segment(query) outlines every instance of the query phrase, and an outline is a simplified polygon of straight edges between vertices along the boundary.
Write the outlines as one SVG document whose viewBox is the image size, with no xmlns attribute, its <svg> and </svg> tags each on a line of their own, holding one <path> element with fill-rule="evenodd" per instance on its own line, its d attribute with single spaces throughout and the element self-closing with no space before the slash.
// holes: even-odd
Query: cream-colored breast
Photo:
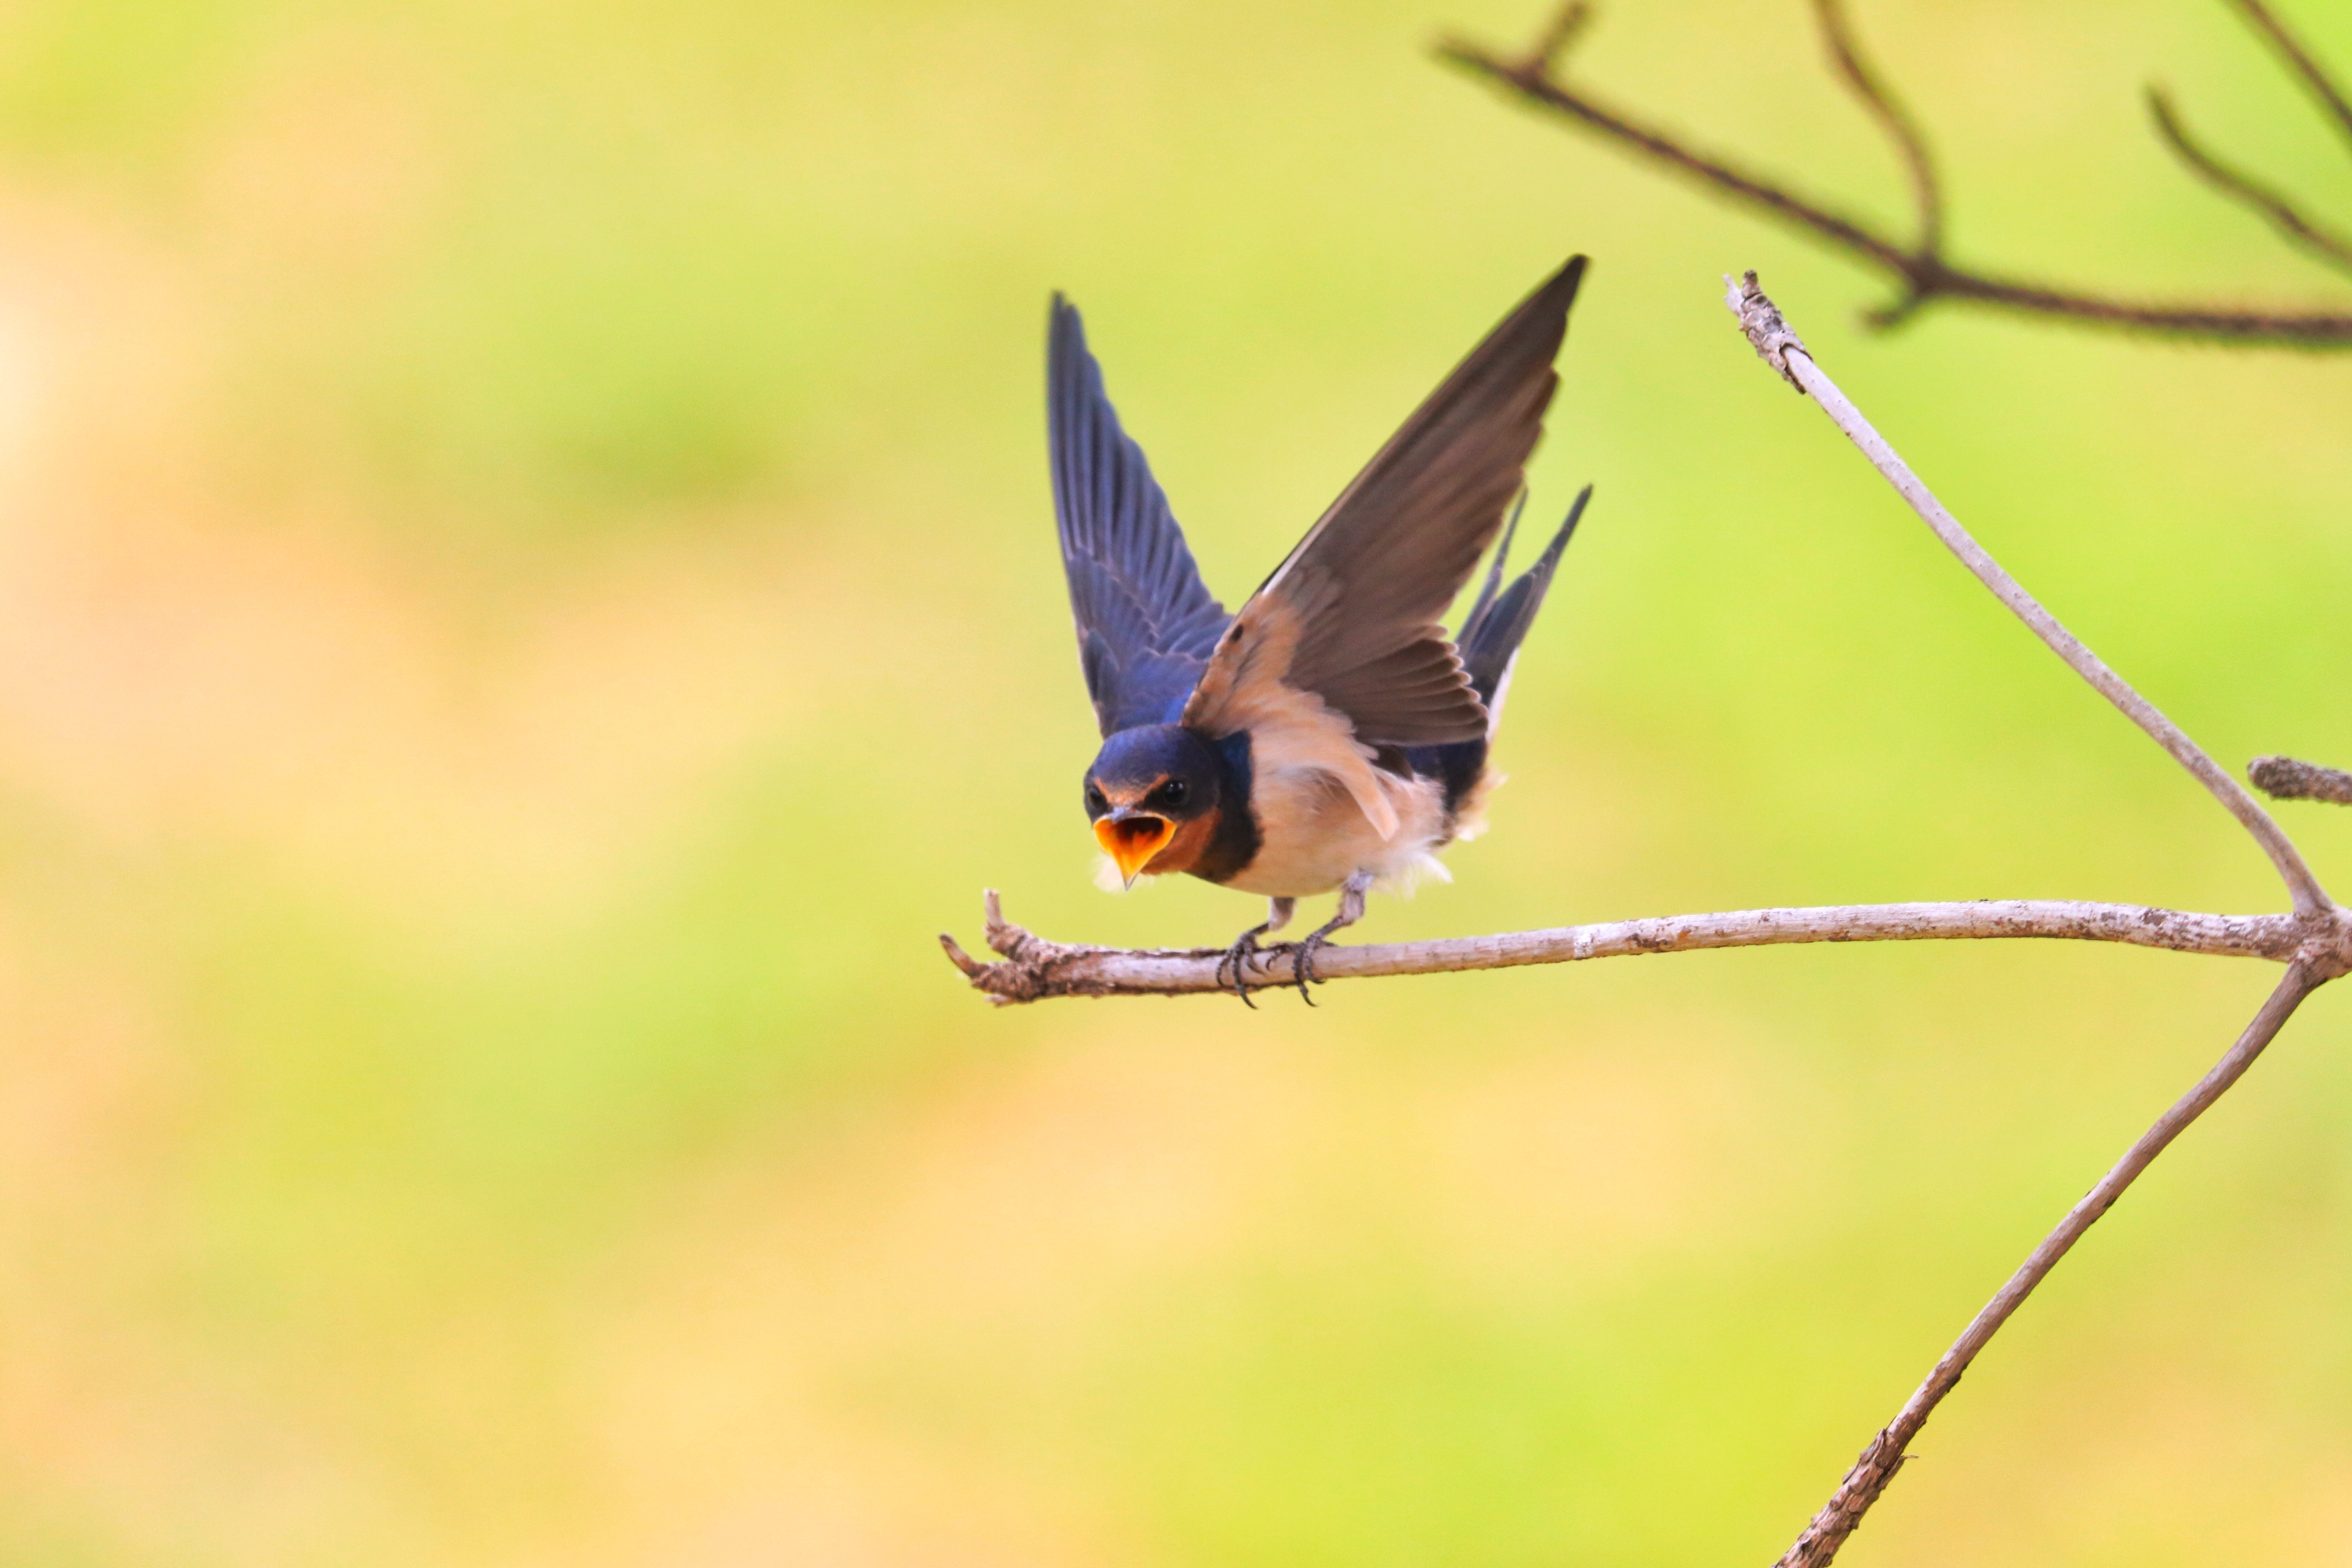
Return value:
<svg viewBox="0 0 2352 1568">
<path fill-rule="evenodd" d="M 1223 885 L 1272 897 L 1293 898 L 1332 890 L 1361 871 L 1391 887 L 1402 887 L 1432 871 L 1444 875 L 1433 854 L 1448 837 L 1442 788 L 1435 781 L 1398 776 L 1375 766 L 1373 750 L 1356 740 L 1351 722 L 1312 692 L 1284 684 L 1297 629 L 1295 620 L 1275 612 L 1250 639 L 1251 611 L 1244 610 L 1185 710 L 1186 723 L 1202 722 L 1217 737 L 1245 730 L 1252 746 L 1250 805 L 1261 843 L 1253 861 Z"/>
<path fill-rule="evenodd" d="M 1401 886 L 1436 868 L 1433 854 L 1445 837 L 1442 792 L 1435 781 L 1379 773 L 1380 788 L 1397 816 L 1398 832 L 1385 839 L 1349 791 L 1328 773 L 1308 769 L 1267 769 L 1254 779 L 1251 805 L 1260 835 L 1260 849 L 1248 866 L 1223 885 L 1272 897 L 1302 897 L 1333 890 L 1360 871 L 1369 872 L 1380 882 Z"/>
</svg>

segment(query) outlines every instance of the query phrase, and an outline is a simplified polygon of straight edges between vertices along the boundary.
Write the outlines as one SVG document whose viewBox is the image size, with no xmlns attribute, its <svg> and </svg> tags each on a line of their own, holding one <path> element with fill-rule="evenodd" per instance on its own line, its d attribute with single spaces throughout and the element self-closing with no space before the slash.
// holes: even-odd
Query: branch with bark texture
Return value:
<svg viewBox="0 0 2352 1568">
<path fill-rule="evenodd" d="M 1873 1436 L 1833 1493 L 1780 1561 L 1777 1568 L 1826 1568 L 1906 1461 L 1908 1445 L 1994 1336 L 2055 1266 L 2170 1142 L 2238 1080 L 2312 992 L 2352 971 L 2352 910 L 2334 903 L 2289 837 L 2254 798 L 2189 737 L 2069 632 L 1970 536 L 1812 359 L 1749 271 L 1726 300 L 1758 355 L 1824 411 L 1961 563 L 2070 668 L 2145 732 L 2224 807 L 2268 857 L 2292 898 L 2292 913 L 2242 916 L 2200 914 L 2124 905 L 2036 900 L 1908 904 L 1729 911 L 1436 942 L 1325 949 L 1318 967 L 1326 979 L 1456 971 L 1727 947 L 1842 942 L 2052 938 L 2102 941 L 2285 963 L 2286 970 L 2267 1000 L 2220 1061 L 2148 1129 L 2047 1236 L 1966 1328 L 1891 1421 Z M 1066 995 L 1171 994 L 1219 989 L 1217 950 L 1131 951 L 1055 944 L 1005 922 L 995 892 L 987 893 L 988 944 L 1002 961 L 982 963 L 943 935 L 944 950 L 973 986 L 1001 1003 Z M 2352 776 L 2282 758 L 2263 758 L 2252 770 L 2256 784 L 2273 793 L 2352 800 Z M 1286 945 L 1257 955 L 1251 978 L 1276 984 L 1286 963 Z"/>
<path fill-rule="evenodd" d="M 2220 1062 L 2150 1128 L 2041 1243 L 1949 1348 L 1892 1421 L 1870 1440 L 1840 1485 L 1778 1564 L 1778 1568 L 1825 1568 L 1906 1462 L 1907 1445 L 1994 1335 L 2093 1223 L 2106 1212 L 2163 1149 L 2235 1083 L 2311 992 L 2352 970 L 2352 912 L 2330 900 L 2293 844 L 2257 802 L 2187 736 L 2076 639 L 1980 548 L 1811 358 L 1749 271 L 1726 299 L 1757 353 L 1819 405 L 1972 574 L 2088 683 L 2147 733 L 2229 810 L 2268 855 L 2291 893 L 2303 942 L 2268 1000 Z"/>
<path fill-rule="evenodd" d="M 1892 1421 L 1874 1436 L 1831 1498 L 1777 1564 L 1775 1568 L 1825 1568 L 1907 1459 L 1907 1445 L 2002 1325 L 2088 1229 L 2170 1142 L 2232 1086 L 2279 1032 L 2300 1003 L 2327 977 L 2295 960 L 2252 1020 L 2212 1069 L 2157 1121 L 2029 1256 L 1941 1358 Z"/>
<path fill-rule="evenodd" d="M 1892 141 L 1911 184 L 1916 233 L 1909 241 L 1732 157 L 1702 150 L 1689 140 L 1570 82 L 1563 74 L 1564 56 L 1592 14 L 1584 0 L 1571 0 L 1525 53 L 1512 56 L 1457 38 L 1441 42 L 1437 54 L 1517 96 L 1739 205 L 1752 208 L 1883 273 L 1899 288 L 1895 301 L 1864 315 L 1871 325 L 1892 327 L 1934 300 L 1948 300 L 2069 321 L 2192 340 L 2315 349 L 2352 347 L 2352 311 L 2281 311 L 2211 303 L 2159 303 L 2048 284 L 1957 264 L 1945 252 L 1942 192 L 1934 163 L 1917 126 L 1861 51 L 1839 0 L 1812 0 L 1817 20 L 1836 73 Z M 2326 264 L 2352 270 L 2352 241 L 2305 215 L 2285 197 L 2211 155 L 2191 139 L 2168 97 L 2151 86 L 2148 102 L 2160 136 L 2199 178 L 2263 216 L 2289 241 Z M 2229 1 L 2274 49 L 2352 141 L 2352 110 L 2327 73 L 2258 0 Z"/>
<path fill-rule="evenodd" d="M 2119 943 L 2210 955 L 2293 961 L 2307 939 L 2300 918 L 2293 914 L 2216 915 L 2131 905 L 2058 900 L 1981 900 L 1771 909 L 1662 917 L 1500 934 L 1391 944 L 1327 946 L 1317 955 L 1318 976 L 1324 980 L 1435 973 L 1750 946 L 1952 940 L 2062 939 Z M 1172 995 L 1232 990 L 1225 949 L 1129 950 L 1052 942 L 1004 920 L 997 892 L 985 894 L 987 945 L 1003 962 L 974 960 L 949 935 L 940 938 L 948 955 L 976 986 L 1000 1004 L 1025 1003 L 1062 996 Z M 1250 958 L 1244 977 L 1251 985 L 1286 984 L 1290 978 L 1289 944 L 1280 944 Z"/>
<path fill-rule="evenodd" d="M 2252 783 L 2274 798 L 2315 800 L 2352 805 L 2352 773 L 2284 756 L 2267 756 L 2254 759 L 2248 768 Z"/>
<path fill-rule="evenodd" d="M 1970 573 L 2077 675 L 2152 739 L 2229 812 L 2269 858 L 2290 894 L 2294 913 L 2277 916 L 2191 914 L 2137 906 L 2025 900 L 1853 906 L 1713 913 L 1412 943 L 1325 947 L 1317 958 L 1324 980 L 1464 971 L 1708 948 L 1808 942 L 1987 939 L 2036 937 L 2131 942 L 2191 952 L 2288 960 L 2301 952 L 2326 979 L 2337 965 L 2352 966 L 2352 915 L 2335 904 L 2290 838 L 2242 785 L 2067 629 L 1969 535 L 1813 361 L 1749 272 L 1726 300 L 1756 353 L 1801 392 L 1811 395 Z M 1193 994 L 1218 990 L 1219 950 L 1123 950 L 1054 942 L 1009 923 L 992 889 L 986 899 L 986 943 L 1002 962 L 983 963 L 942 934 L 943 950 L 973 986 L 1003 1004 L 1072 996 Z M 1278 982 L 1290 963 L 1291 944 L 1267 946 L 1244 973 L 1251 984 Z"/>
</svg>

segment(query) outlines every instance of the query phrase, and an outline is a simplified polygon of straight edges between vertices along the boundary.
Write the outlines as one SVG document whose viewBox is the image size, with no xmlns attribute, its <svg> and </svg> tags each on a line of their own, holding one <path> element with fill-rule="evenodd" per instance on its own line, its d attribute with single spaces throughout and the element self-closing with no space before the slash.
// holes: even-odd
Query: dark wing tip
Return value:
<svg viewBox="0 0 2352 1568">
<path fill-rule="evenodd" d="M 1068 367 L 1073 360 L 1088 358 L 1081 314 L 1065 293 L 1057 289 L 1050 295 L 1048 342 L 1049 364 L 1058 369 Z"/>
<path fill-rule="evenodd" d="M 1531 300 L 1539 300 L 1548 307 L 1556 309 L 1564 319 L 1574 301 L 1590 262 L 1589 257 L 1581 252 L 1571 256 L 1534 291 Z"/>
<path fill-rule="evenodd" d="M 1543 331 L 1538 342 L 1545 346 L 1544 362 L 1548 367 L 1564 342 L 1568 321 L 1589 264 L 1588 256 L 1576 253 L 1537 288 L 1490 338 L 1506 339 L 1506 329 L 1531 318 L 1542 323 Z"/>
<path fill-rule="evenodd" d="M 1581 253 L 1573 255 L 1528 297 L 1507 321 L 1506 326 L 1532 317 L 1544 324 L 1543 340 L 1547 340 L 1549 352 L 1545 357 L 1546 365 L 1556 356 L 1566 334 L 1568 319 L 1589 265 L 1589 257 Z M 1491 337 L 1501 339 L 1507 334 L 1500 327 Z"/>
</svg>

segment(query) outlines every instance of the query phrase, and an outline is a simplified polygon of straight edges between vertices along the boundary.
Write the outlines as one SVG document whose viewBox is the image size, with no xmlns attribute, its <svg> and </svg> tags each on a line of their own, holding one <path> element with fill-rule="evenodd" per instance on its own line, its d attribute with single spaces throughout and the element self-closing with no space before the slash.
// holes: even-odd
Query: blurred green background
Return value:
<svg viewBox="0 0 2352 1568">
<path fill-rule="evenodd" d="M 1045 295 L 1070 289 L 1215 588 L 1237 599 L 1461 351 L 1568 250 L 1595 256 L 1534 486 L 1541 512 L 1600 489 L 1516 685 L 1491 836 L 1452 855 L 1457 882 L 1374 906 L 1378 939 L 1776 903 L 2027 895 L 2279 909 L 2267 865 L 2209 800 L 1993 608 L 1820 417 L 1760 369 L 1722 311 L 1720 273 L 1755 265 L 1833 373 L 2008 565 L 2230 765 L 2273 749 L 2352 764 L 2352 358 L 2162 347 L 1958 312 L 1864 336 L 1871 280 L 1509 106 L 1427 56 L 1441 27 L 1516 45 L 1542 19 L 1529 0 L 780 6 L 640 0 L 26 0 L 0 13 L 0 1552 L 6 1564 L 1691 1564 L 1770 1561 L 2013 1262 L 2252 1013 L 2266 967 L 2106 948 L 1996 944 L 1762 951 L 1329 988 L 1319 1009 L 1203 999 L 988 1009 L 939 958 L 936 931 L 976 941 L 980 889 L 1059 938 L 1222 942 L 1257 906 L 1202 884 L 1097 892 L 1076 781 L 1093 747 L 1052 542 L 1039 387 Z M 1857 1564 L 2352 1563 L 2352 999 L 2331 991 L 2106 1222 L 1969 1377 L 1846 1560 Z M 1963 257 L 2138 293 L 2328 301 L 2347 292 L 2169 166 L 2137 107 L 2153 76 L 2217 143 L 2346 215 L 2352 167 L 2260 48 L 2209 1 L 1864 0 L 1856 21 L 1946 152 Z M 1824 74 L 1799 0 L 1618 0 L 1576 58 L 1584 79 L 1886 215 L 1902 206 L 1895 164 Z M 2352 884 L 2352 812 L 2284 807 L 2323 876 Z M 2302 0 L 2290 18 L 2352 71 L 2352 11 Z"/>
</svg>

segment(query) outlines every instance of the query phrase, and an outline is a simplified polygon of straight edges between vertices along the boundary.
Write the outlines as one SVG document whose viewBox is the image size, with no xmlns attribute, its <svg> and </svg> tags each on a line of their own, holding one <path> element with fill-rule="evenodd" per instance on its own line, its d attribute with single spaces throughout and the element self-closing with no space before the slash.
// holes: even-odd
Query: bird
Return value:
<svg viewBox="0 0 2352 1568">
<path fill-rule="evenodd" d="M 1265 937 L 1286 927 L 1299 899 L 1337 891 L 1334 917 L 1292 947 L 1292 980 L 1311 1006 L 1317 952 L 1364 915 L 1366 894 L 1444 873 L 1436 852 L 1481 830 L 1494 775 L 1488 757 L 1517 657 L 1592 492 L 1588 483 L 1534 564 L 1504 586 L 1506 563 L 1526 494 L 1525 471 L 1559 379 L 1554 365 L 1589 258 L 1574 255 L 1526 296 L 1429 395 L 1235 613 L 1207 590 L 1165 494 L 1113 407 L 1076 307 L 1057 292 L 1049 309 L 1047 384 L 1051 485 L 1084 681 L 1103 742 L 1084 776 L 1084 805 L 1096 840 L 1121 881 L 1181 873 L 1269 900 L 1267 917 L 1230 943 L 1216 972 L 1252 1007 L 1244 970 Z M 1470 609 L 1450 637 L 1440 621 L 1498 534 L 1503 536 Z"/>
</svg>

